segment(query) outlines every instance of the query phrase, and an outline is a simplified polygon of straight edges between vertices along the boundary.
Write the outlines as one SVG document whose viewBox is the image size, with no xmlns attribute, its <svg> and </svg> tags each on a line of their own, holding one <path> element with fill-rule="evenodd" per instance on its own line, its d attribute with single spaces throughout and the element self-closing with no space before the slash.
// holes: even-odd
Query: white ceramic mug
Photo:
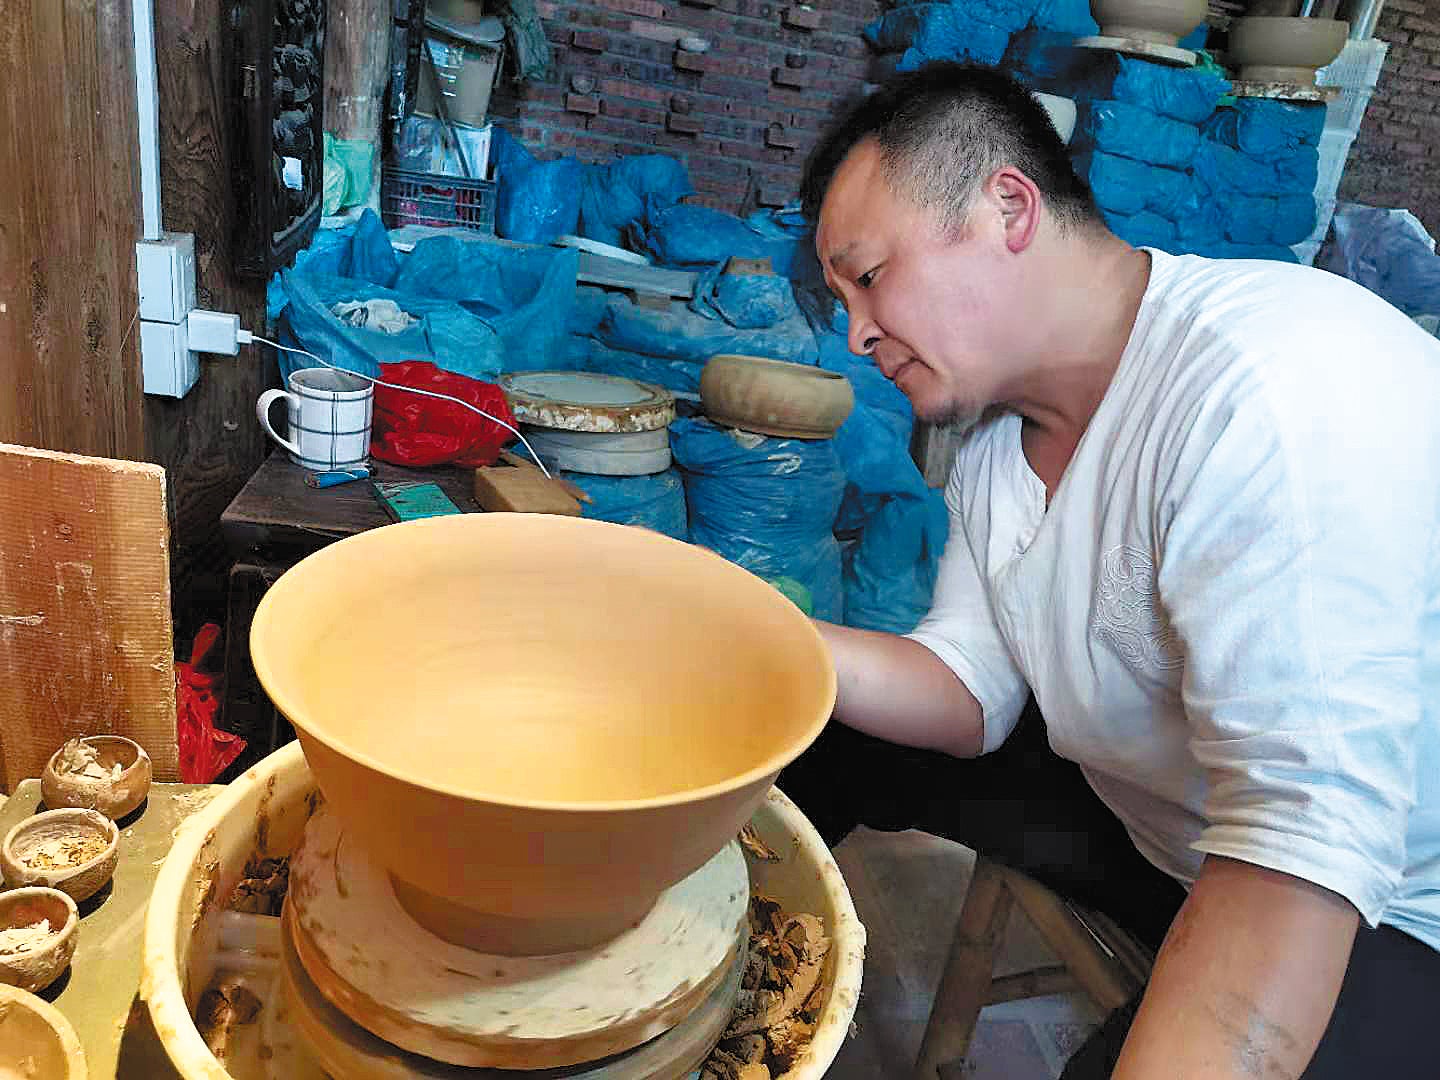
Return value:
<svg viewBox="0 0 1440 1080">
<path fill-rule="evenodd" d="M 374 384 L 353 374 L 325 368 L 306 368 L 294 372 L 289 379 L 289 389 L 268 389 L 258 399 L 256 409 L 259 422 L 268 435 L 289 452 L 292 461 L 308 469 L 329 471 L 353 468 L 367 463 L 373 413 Z M 283 396 L 287 401 L 289 439 L 283 438 L 273 428 L 269 416 L 272 405 Z"/>
</svg>

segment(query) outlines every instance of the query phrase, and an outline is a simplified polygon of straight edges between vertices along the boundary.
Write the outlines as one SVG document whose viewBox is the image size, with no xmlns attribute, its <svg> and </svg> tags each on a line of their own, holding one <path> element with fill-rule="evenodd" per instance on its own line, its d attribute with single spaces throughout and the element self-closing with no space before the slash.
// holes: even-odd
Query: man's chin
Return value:
<svg viewBox="0 0 1440 1080">
<path fill-rule="evenodd" d="M 916 418 L 933 426 L 953 428 L 963 431 L 972 427 L 982 417 L 982 410 L 971 406 L 950 402 L 937 403 L 921 401 L 917 401 L 912 398 L 911 402 Z"/>
</svg>

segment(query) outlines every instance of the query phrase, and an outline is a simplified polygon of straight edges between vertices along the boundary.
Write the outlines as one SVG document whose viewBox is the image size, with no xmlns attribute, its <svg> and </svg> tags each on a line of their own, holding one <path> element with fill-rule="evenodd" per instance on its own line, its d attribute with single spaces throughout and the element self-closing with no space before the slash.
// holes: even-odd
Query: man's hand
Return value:
<svg viewBox="0 0 1440 1080">
<path fill-rule="evenodd" d="M 815 624 L 828 646 L 837 672 L 838 691 L 834 717 L 848 726 L 894 743 L 966 757 L 979 755 L 983 744 L 983 722 L 980 704 L 953 672 L 927 647 L 901 635 L 851 628 L 816 620 Z"/>
<path fill-rule="evenodd" d="M 1229 1078 L 1297 1078 L 1306 1069 L 1331 1016 L 1348 963 L 1360 917 L 1352 905 L 1338 894 L 1290 875 L 1211 855 L 1163 943 L 1147 990 L 1113 1076 L 1115 1080 L 1189 1080 Z"/>
</svg>

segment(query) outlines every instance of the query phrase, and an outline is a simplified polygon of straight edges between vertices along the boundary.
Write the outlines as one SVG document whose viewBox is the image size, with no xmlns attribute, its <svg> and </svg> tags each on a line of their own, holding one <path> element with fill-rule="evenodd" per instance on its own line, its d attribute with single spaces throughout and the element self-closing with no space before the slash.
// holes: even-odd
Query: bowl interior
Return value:
<svg viewBox="0 0 1440 1080">
<path fill-rule="evenodd" d="M 384 773 L 467 797 L 530 806 L 678 800 L 716 785 L 738 786 L 790 761 L 820 732 L 834 702 L 834 672 L 822 642 L 807 618 L 771 586 L 708 551 L 642 529 L 547 515 L 477 513 L 383 527 L 328 547 L 298 564 L 268 591 L 253 622 L 251 643 L 257 671 L 270 696 L 302 732 Z"/>
<path fill-rule="evenodd" d="M 118 841 L 118 829 L 110 820 L 94 811 L 60 809 L 39 814 L 15 826 L 5 839 L 6 855 L 26 868 L 51 873 L 81 870 L 106 856 Z"/>
<path fill-rule="evenodd" d="M 121 736 L 101 735 L 80 738 L 80 753 L 73 753 L 68 744 L 55 752 L 49 763 L 50 769 L 59 775 L 98 780 L 111 779 L 117 766 L 122 774 L 133 767 L 140 758 L 141 750 L 138 744 Z M 90 766 L 87 772 L 81 770 L 86 766 Z"/>
<path fill-rule="evenodd" d="M 71 1071 L 72 1057 L 78 1057 L 78 1042 L 68 1024 L 55 1009 L 40 999 L 11 987 L 0 986 L 0 1077 L 23 1077 L 29 1080 L 68 1080 L 78 1074 Z"/>
<path fill-rule="evenodd" d="M 23 888 L 0 894 L 0 931 L 36 926 L 43 921 L 49 923 L 50 937 L 42 945 L 47 948 L 58 942 L 61 932 L 78 918 L 72 903 L 63 894 L 49 888 Z"/>
</svg>

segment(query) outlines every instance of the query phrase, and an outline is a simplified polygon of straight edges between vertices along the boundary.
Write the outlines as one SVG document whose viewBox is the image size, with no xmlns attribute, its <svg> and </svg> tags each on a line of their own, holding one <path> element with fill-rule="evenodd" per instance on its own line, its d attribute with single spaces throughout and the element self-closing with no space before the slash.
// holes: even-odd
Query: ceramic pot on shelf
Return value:
<svg viewBox="0 0 1440 1080">
<path fill-rule="evenodd" d="M 1309 87 L 1315 85 L 1317 69 L 1326 66 L 1336 59 L 1346 43 L 1349 27 L 1344 20 L 1272 16 L 1248 16 L 1236 20 L 1230 27 L 1228 57 L 1241 81 L 1288 83 Z"/>
<path fill-rule="evenodd" d="M 1104 37 L 1136 40 L 1172 47 L 1204 21 L 1207 13 L 1207 0 L 1091 0 L 1091 11 Z"/>
</svg>

